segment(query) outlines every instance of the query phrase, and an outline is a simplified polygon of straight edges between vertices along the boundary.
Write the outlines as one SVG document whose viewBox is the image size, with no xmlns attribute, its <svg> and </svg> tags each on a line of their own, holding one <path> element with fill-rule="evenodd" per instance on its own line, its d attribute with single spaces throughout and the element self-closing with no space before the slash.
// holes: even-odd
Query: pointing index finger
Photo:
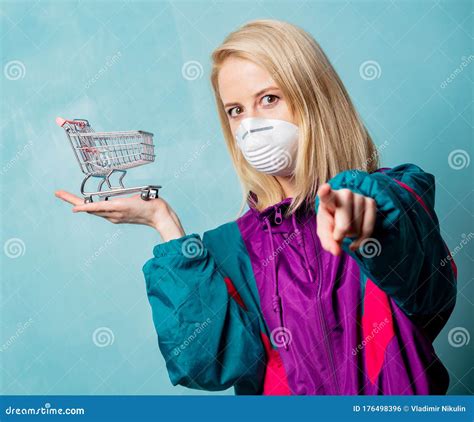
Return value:
<svg viewBox="0 0 474 422">
<path fill-rule="evenodd" d="M 318 195 L 320 200 L 320 204 L 322 204 L 331 210 L 335 210 L 336 206 L 336 196 L 332 190 L 331 186 L 327 183 L 324 183 L 319 187 L 317 196 Z"/>
</svg>

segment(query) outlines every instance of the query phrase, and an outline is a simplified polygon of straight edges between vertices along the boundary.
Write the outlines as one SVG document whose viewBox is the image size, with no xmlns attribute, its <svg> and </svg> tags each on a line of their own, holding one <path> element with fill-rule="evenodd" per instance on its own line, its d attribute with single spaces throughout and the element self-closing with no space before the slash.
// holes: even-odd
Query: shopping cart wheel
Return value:
<svg viewBox="0 0 474 422">
<path fill-rule="evenodd" d="M 151 200 L 149 199 L 154 199 L 158 198 L 159 194 L 158 196 L 159 187 L 151 187 L 152 186 L 142 189 L 141 194 L 141 198 L 146 201 Z"/>
<path fill-rule="evenodd" d="M 149 199 L 155 199 L 159 197 L 158 193 L 159 189 L 157 188 L 150 188 L 149 191 Z"/>
<path fill-rule="evenodd" d="M 84 203 L 92 203 L 93 201 L 93 200 L 91 196 L 89 197 L 84 198 Z"/>
<path fill-rule="evenodd" d="M 104 200 L 107 201 L 109 200 L 109 197 L 105 197 Z"/>
</svg>

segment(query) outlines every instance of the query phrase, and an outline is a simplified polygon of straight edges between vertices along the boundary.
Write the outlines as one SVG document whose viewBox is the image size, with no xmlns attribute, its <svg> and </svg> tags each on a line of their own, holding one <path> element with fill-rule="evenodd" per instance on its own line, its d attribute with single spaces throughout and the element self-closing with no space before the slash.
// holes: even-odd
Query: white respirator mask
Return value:
<svg viewBox="0 0 474 422">
<path fill-rule="evenodd" d="M 239 148 L 250 165 L 260 172 L 276 176 L 288 176 L 292 174 L 295 168 L 295 164 L 298 140 L 298 126 L 284 120 L 260 118 L 244 118 L 237 130 L 235 137 Z"/>
</svg>

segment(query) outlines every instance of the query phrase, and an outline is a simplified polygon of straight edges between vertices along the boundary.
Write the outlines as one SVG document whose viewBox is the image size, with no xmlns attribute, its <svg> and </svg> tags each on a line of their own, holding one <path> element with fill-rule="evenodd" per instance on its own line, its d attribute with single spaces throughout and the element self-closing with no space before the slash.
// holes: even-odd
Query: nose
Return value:
<svg viewBox="0 0 474 422">
<path fill-rule="evenodd" d="M 248 118 L 265 118 L 265 117 L 264 113 L 260 110 L 251 108 L 249 108 L 248 107 L 247 112 L 245 117 Z"/>
<path fill-rule="evenodd" d="M 247 109 L 248 111 L 245 117 L 248 118 L 252 118 L 259 117 L 259 115 L 258 111 L 251 109 Z"/>
<path fill-rule="evenodd" d="M 246 104 L 244 104 L 245 116 L 245 118 L 265 118 L 265 110 L 263 110 L 257 105 L 253 101 L 250 101 Z"/>
</svg>

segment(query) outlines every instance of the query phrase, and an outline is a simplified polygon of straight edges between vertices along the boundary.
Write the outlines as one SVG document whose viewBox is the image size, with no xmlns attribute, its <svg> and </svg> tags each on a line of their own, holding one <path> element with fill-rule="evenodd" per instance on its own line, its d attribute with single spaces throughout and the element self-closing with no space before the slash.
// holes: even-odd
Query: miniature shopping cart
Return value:
<svg viewBox="0 0 474 422">
<path fill-rule="evenodd" d="M 107 200 L 109 197 L 137 192 L 141 192 L 141 199 L 146 200 L 158 198 L 158 192 L 161 186 L 154 185 L 137 187 L 125 188 L 123 181 L 128 169 L 153 162 L 155 157 L 153 139 L 153 134 L 145 131 L 99 132 L 94 131 L 87 120 L 81 119 L 67 120 L 57 116 L 56 123 L 65 130 L 73 149 L 82 171 L 86 175 L 81 184 L 81 193 L 84 197 L 85 204 L 93 201 L 93 196 Z M 86 183 L 91 177 L 100 179 L 96 192 L 86 192 Z M 110 178 L 115 173 L 119 173 L 118 186 L 113 187 Z M 105 182 L 107 187 L 103 190 Z"/>
</svg>

